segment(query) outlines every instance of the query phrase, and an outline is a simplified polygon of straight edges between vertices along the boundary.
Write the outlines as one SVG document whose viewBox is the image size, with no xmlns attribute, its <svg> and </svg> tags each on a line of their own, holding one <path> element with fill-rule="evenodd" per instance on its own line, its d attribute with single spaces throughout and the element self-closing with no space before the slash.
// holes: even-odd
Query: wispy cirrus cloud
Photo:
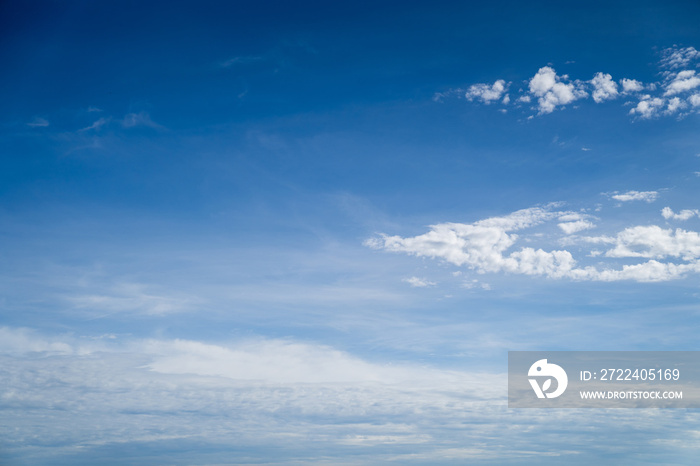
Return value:
<svg viewBox="0 0 700 466">
<path fill-rule="evenodd" d="M 96 131 L 107 125 L 110 122 L 111 118 L 106 118 L 102 117 L 97 120 L 90 125 L 81 129 L 78 130 L 78 132 L 82 132 L 94 130 Z"/>
<path fill-rule="evenodd" d="M 239 65 L 244 65 L 264 61 L 266 57 L 260 56 L 237 56 L 225 60 L 220 63 L 221 68 L 230 68 Z"/>
<path fill-rule="evenodd" d="M 31 122 L 27 123 L 27 126 L 35 128 L 44 127 L 48 127 L 50 123 L 49 122 L 48 120 L 42 117 L 35 117 Z"/>
<path fill-rule="evenodd" d="M 191 309 L 194 303 L 199 302 L 195 298 L 181 295 L 177 296 L 160 295 L 149 291 L 145 285 L 131 283 L 121 283 L 113 286 L 109 289 L 91 293 L 77 293 L 63 297 L 75 308 L 94 315 L 101 316 L 119 313 L 140 313 L 152 315 L 163 315 Z"/>
<path fill-rule="evenodd" d="M 149 113 L 144 111 L 136 113 L 129 113 L 122 119 L 121 123 L 124 128 L 146 127 L 160 130 L 165 129 L 165 127 L 153 121 Z"/>
<path fill-rule="evenodd" d="M 615 192 L 607 194 L 611 198 L 622 202 L 639 201 L 643 201 L 649 203 L 654 202 L 658 197 L 659 193 L 656 191 L 640 191 L 632 190 L 623 193 Z"/>
</svg>

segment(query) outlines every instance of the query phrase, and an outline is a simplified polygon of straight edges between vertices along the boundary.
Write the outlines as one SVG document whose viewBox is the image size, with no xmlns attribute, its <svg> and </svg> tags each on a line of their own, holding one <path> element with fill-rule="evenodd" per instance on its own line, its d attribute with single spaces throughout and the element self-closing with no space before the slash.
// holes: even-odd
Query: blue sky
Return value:
<svg viewBox="0 0 700 466">
<path fill-rule="evenodd" d="M 523 412 L 506 408 L 508 350 L 699 350 L 700 192 L 700 6 L 695 2 L 591 2 L 578 6 L 552 2 L 352 2 L 14 2 L 0 4 L 1 37 L 0 200 L 0 462 L 15 464 L 183 464 L 588 464 L 592 461 L 687 464 L 697 457 L 697 411 L 643 410 Z"/>
</svg>

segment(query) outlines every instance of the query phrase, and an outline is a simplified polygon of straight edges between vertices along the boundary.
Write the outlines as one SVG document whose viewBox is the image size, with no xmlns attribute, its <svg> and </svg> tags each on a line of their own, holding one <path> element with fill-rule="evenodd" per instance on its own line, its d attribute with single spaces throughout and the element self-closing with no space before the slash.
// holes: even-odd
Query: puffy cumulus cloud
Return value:
<svg viewBox="0 0 700 466">
<path fill-rule="evenodd" d="M 645 282 L 661 281 L 681 278 L 686 274 L 700 272 L 700 234 L 688 230 L 663 228 L 657 225 L 631 226 L 615 234 L 585 237 L 577 236 L 577 232 L 596 227 L 585 214 L 556 210 L 558 203 L 547 206 L 521 210 L 505 216 L 488 218 L 471 223 L 444 223 L 431 226 L 428 232 L 412 237 L 381 235 L 365 242 L 368 246 L 386 251 L 436 259 L 480 273 L 501 273 L 540 276 L 548 278 L 595 281 L 609 281 L 630 280 Z M 590 250 L 582 255 L 582 261 L 595 257 L 605 260 L 594 265 L 581 264 L 568 249 L 551 249 L 522 244 L 534 242 L 556 243 L 567 248 L 572 245 L 585 249 L 587 244 L 603 245 L 603 250 Z M 688 218 L 693 215 L 700 215 L 697 211 L 682 211 L 677 215 L 667 208 L 662 211 L 665 218 Z M 619 195 L 647 200 L 654 192 L 635 192 Z M 551 223 L 555 223 L 566 236 L 552 237 Z M 622 259 L 645 259 L 638 264 L 618 263 Z M 535 232 L 521 238 L 516 232 L 536 228 Z"/>
<path fill-rule="evenodd" d="M 618 95 L 617 84 L 612 80 L 612 76 L 609 74 L 605 74 L 600 72 L 595 75 L 595 77 L 590 81 L 594 88 L 592 95 L 593 98 L 596 103 L 600 103 L 607 100 L 615 99 Z"/>
<path fill-rule="evenodd" d="M 665 90 L 664 95 L 667 96 L 675 95 L 681 93 L 694 89 L 700 86 L 700 77 L 697 76 L 695 70 L 684 70 L 674 75 L 672 79 L 665 85 Z"/>
<path fill-rule="evenodd" d="M 643 119 L 648 119 L 656 116 L 665 104 L 665 100 L 658 97 L 653 97 L 650 95 L 643 95 L 636 107 L 632 108 L 629 112 L 630 115 L 636 115 Z"/>
<path fill-rule="evenodd" d="M 576 263 L 569 251 L 548 251 L 525 247 L 506 256 L 505 252 L 514 245 L 519 236 L 510 232 L 521 230 L 570 213 L 550 210 L 557 204 L 521 210 L 502 217 L 493 217 L 470 224 L 452 223 L 433 225 L 428 233 L 410 238 L 383 235 L 366 243 L 375 248 L 395 252 L 403 252 L 413 255 L 441 259 L 458 266 L 466 266 L 479 272 L 504 272 L 529 275 L 543 275 L 551 277 L 566 277 Z"/>
<path fill-rule="evenodd" d="M 625 229 L 616 236 L 614 242 L 614 247 L 605 252 L 605 257 L 630 258 L 638 257 L 645 258 L 662 259 L 668 257 L 679 257 L 686 261 L 700 258 L 700 235 L 696 232 L 679 229 L 674 230 L 664 229 L 655 225 L 650 226 L 638 226 Z"/>
<path fill-rule="evenodd" d="M 658 195 L 658 191 L 638 191 L 633 190 L 623 193 L 619 193 L 615 192 L 610 195 L 611 198 L 620 201 L 624 202 L 635 201 L 644 201 L 649 203 L 653 202 L 657 199 Z"/>
<path fill-rule="evenodd" d="M 687 273 L 700 271 L 700 266 L 698 263 L 677 265 L 673 263 L 662 263 L 655 260 L 651 260 L 645 263 L 630 265 L 624 265 L 621 269 L 617 270 L 606 269 L 601 271 L 595 271 L 591 273 L 591 277 L 598 281 L 612 282 L 613 281 L 630 280 L 640 282 L 654 282 L 667 281 L 679 278 Z"/>
<path fill-rule="evenodd" d="M 532 248 L 526 247 L 511 254 L 505 264 L 505 271 L 513 273 L 517 273 L 529 275 L 542 275 L 554 278 L 561 278 L 570 275 L 576 263 L 571 253 L 565 250 L 556 250 L 548 252 L 541 249 L 536 250 Z"/>
<path fill-rule="evenodd" d="M 509 84 L 504 80 L 501 79 L 496 81 L 492 85 L 480 83 L 470 86 L 464 96 L 469 100 L 479 100 L 486 104 L 489 104 L 502 98 L 506 92 Z M 510 98 L 506 95 L 503 102 L 505 104 L 509 103 Z"/>
<path fill-rule="evenodd" d="M 590 229 L 595 227 L 594 223 L 584 220 L 576 220 L 578 221 L 563 222 L 558 224 L 558 226 L 565 234 L 569 235 L 585 230 Z"/>
<path fill-rule="evenodd" d="M 444 223 L 431 226 L 428 233 L 414 237 L 406 238 L 384 235 L 366 242 L 368 246 L 393 252 L 402 252 L 421 257 L 439 258 L 457 266 L 467 266 L 480 272 L 506 272 L 530 274 L 545 274 L 562 275 L 571 268 L 573 261 L 570 254 L 565 251 L 548 252 L 526 248 L 505 257 L 504 252 L 515 244 L 518 236 L 509 232 L 524 229 L 555 217 L 561 213 L 550 211 L 552 206 L 520 210 L 504 217 L 493 217 L 470 224 L 456 223 Z"/>
<path fill-rule="evenodd" d="M 676 214 L 670 207 L 664 207 L 661 212 L 663 217 L 668 220 L 668 219 L 685 221 L 695 216 L 700 216 L 700 212 L 696 209 L 690 210 L 688 209 L 682 210 Z"/>
<path fill-rule="evenodd" d="M 666 109 L 664 112 L 666 114 L 673 114 L 678 112 L 683 109 L 684 109 L 689 105 L 678 97 L 673 98 L 669 99 Z"/>
<path fill-rule="evenodd" d="M 527 87 L 518 91 L 518 95 L 507 94 L 510 83 L 498 78 L 493 84 L 480 83 L 470 86 L 466 92 L 460 89 L 435 94 L 434 100 L 439 101 L 444 97 L 455 94 L 465 96 L 469 100 L 488 104 L 499 101 L 505 105 L 511 105 L 516 108 L 531 108 L 536 110 L 539 115 L 549 114 L 558 108 L 562 108 L 580 99 L 586 99 L 590 95 L 593 101 L 598 104 L 622 97 L 626 99 L 624 106 L 633 105 L 627 113 L 636 119 L 649 119 L 657 117 L 676 115 L 683 118 L 690 113 L 698 111 L 700 106 L 700 93 L 688 94 L 700 87 L 700 75 L 690 66 L 695 66 L 692 62 L 700 57 L 700 53 L 692 47 L 680 48 L 675 47 L 663 50 L 660 62 L 663 79 L 657 82 L 644 83 L 632 78 L 623 78 L 618 82 L 614 81 L 611 75 L 603 71 L 599 72 L 589 81 L 570 79 L 568 75 L 558 75 L 554 68 L 550 66 L 541 67 L 535 75 L 526 81 Z M 533 108 L 527 105 L 536 100 L 537 105 Z M 637 102 L 628 100 L 632 96 Z M 535 117 L 531 114 L 528 119 Z M 500 111 L 506 113 L 502 107 Z"/>
<path fill-rule="evenodd" d="M 632 79 L 622 78 L 621 83 L 623 93 L 628 93 L 639 92 L 644 89 L 644 85 L 639 81 Z"/>
<path fill-rule="evenodd" d="M 427 287 L 436 285 L 436 283 L 417 277 L 413 276 L 413 277 L 402 279 L 402 281 L 407 283 L 411 285 L 413 287 Z"/>
<path fill-rule="evenodd" d="M 662 57 L 660 64 L 663 68 L 672 70 L 688 66 L 693 61 L 700 58 L 700 52 L 693 47 L 678 48 L 674 46 L 675 47 L 668 48 L 662 51 Z"/>
<path fill-rule="evenodd" d="M 556 71 L 548 65 L 539 69 L 537 73 L 529 82 L 529 92 L 538 98 L 539 114 L 552 113 L 557 106 L 564 106 L 578 99 L 586 97 L 587 93 L 581 89 L 576 83 L 567 83 L 562 80 L 568 79 L 568 76 L 557 76 Z"/>
</svg>

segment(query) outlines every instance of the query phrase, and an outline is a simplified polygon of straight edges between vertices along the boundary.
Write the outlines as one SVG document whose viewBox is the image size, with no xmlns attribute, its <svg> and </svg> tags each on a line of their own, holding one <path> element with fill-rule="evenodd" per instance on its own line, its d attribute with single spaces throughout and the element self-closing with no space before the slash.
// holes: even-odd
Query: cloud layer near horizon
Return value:
<svg viewBox="0 0 700 466">
<path fill-rule="evenodd" d="M 583 451 L 571 447 L 571 435 L 597 446 L 594 453 L 604 455 L 619 448 L 620 439 L 600 441 L 600 433 L 608 428 L 578 410 L 542 416 L 528 409 L 515 413 L 506 409 L 506 374 L 463 370 L 446 370 L 418 364 L 388 365 L 365 360 L 325 345 L 278 339 L 261 339 L 218 344 L 190 340 L 105 338 L 96 340 L 78 336 L 46 336 L 27 328 L 0 327 L 0 431 L 3 437 L 1 456 L 10 463 L 16 458 L 34 464 L 93 464 L 127 456 L 133 464 L 149 464 L 155 454 L 173 464 L 206 462 L 207 453 L 236 457 L 251 463 L 288 463 L 291 456 L 302 462 L 333 464 L 354 460 L 358 464 L 380 461 L 427 464 L 449 461 L 538 461 L 543 455 L 574 464 Z M 635 431 L 633 440 L 627 434 L 623 441 L 638 445 L 648 445 L 651 438 L 683 439 L 690 446 L 682 454 L 691 456 L 697 448 L 692 442 L 697 417 L 694 413 L 645 410 L 621 410 L 610 415 L 616 424 Z M 566 426 L 565 433 L 541 436 L 540 426 Z M 649 454 L 636 448 L 637 456 Z"/>
</svg>

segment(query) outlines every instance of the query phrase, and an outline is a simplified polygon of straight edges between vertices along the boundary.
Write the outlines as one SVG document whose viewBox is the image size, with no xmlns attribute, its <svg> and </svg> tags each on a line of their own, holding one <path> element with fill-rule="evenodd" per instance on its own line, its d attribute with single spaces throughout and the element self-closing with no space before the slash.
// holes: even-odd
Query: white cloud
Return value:
<svg viewBox="0 0 700 466">
<path fill-rule="evenodd" d="M 692 61 L 700 58 L 700 52 L 693 47 L 678 48 L 678 47 L 666 48 L 662 53 L 661 66 L 667 69 L 676 69 L 688 66 Z"/>
<path fill-rule="evenodd" d="M 623 78 L 616 82 L 609 73 L 599 72 L 589 81 L 585 82 L 577 79 L 570 79 L 568 75 L 558 75 L 552 66 L 543 66 L 528 82 L 528 88 L 519 90 L 519 96 L 511 98 L 506 92 L 510 84 L 501 78 L 492 84 L 473 84 L 464 95 L 470 100 L 480 101 L 487 104 L 499 101 L 506 105 L 514 101 L 516 108 L 532 102 L 533 98 L 537 99 L 537 111 L 539 115 L 547 114 L 581 99 L 587 98 L 586 86 L 592 87 L 591 95 L 595 103 L 599 103 L 615 99 L 621 96 L 633 96 L 639 100 L 635 103 L 624 101 L 623 106 L 634 105 L 628 112 L 631 116 L 641 119 L 650 119 L 655 117 L 675 115 L 686 116 L 682 111 L 688 108 L 695 112 L 700 105 L 700 93 L 696 93 L 687 98 L 674 96 L 690 92 L 700 87 L 700 76 L 692 69 L 680 69 L 692 65 L 692 61 L 700 58 L 700 53 L 692 47 L 681 48 L 673 47 L 662 52 L 661 65 L 664 70 L 662 81 L 645 83 L 632 78 Z M 450 94 L 446 93 L 436 93 L 433 100 L 439 100 Z M 527 119 L 532 119 L 535 115 L 529 115 Z"/>
<path fill-rule="evenodd" d="M 465 91 L 459 87 L 454 89 L 450 89 L 446 91 L 442 92 L 436 92 L 433 96 L 432 100 L 436 102 L 442 102 L 443 99 L 455 96 L 460 97 L 464 95 Z"/>
<path fill-rule="evenodd" d="M 472 280 L 467 282 L 464 282 L 461 286 L 462 288 L 469 289 L 480 288 L 483 290 L 487 290 L 485 291 L 491 290 L 491 286 L 487 283 L 480 282 L 479 280 L 475 279 Z"/>
<path fill-rule="evenodd" d="M 145 285 L 134 283 L 113 284 L 110 288 L 97 293 L 85 294 L 78 293 L 65 297 L 65 300 L 72 304 L 75 308 L 92 313 L 104 314 L 123 313 L 131 313 L 135 312 L 152 315 L 162 315 L 186 310 L 191 308 L 198 299 L 192 297 L 180 295 L 176 296 L 163 296 L 150 291 Z"/>
<path fill-rule="evenodd" d="M 658 191 L 636 191 L 632 190 L 625 193 L 617 194 L 619 193 L 613 193 L 611 196 L 613 199 L 624 202 L 635 201 L 644 201 L 649 203 L 653 202 L 657 199 L 658 195 Z"/>
<path fill-rule="evenodd" d="M 277 339 L 244 340 L 225 343 L 166 339 L 110 341 L 83 355 L 75 351 L 75 340 L 43 336 L 27 330 L 32 346 L 42 348 L 59 341 L 74 350 L 63 355 L 48 351 L 35 354 L 0 350 L 0 399 L 2 403 L 3 459 L 28 464 L 97 464 L 125 458 L 130 464 L 222 464 L 241 457 L 242 448 L 246 463 L 271 464 L 293 455 L 295 462 L 313 464 L 422 463 L 426 464 L 541 461 L 542 456 L 557 457 L 557 463 L 575 463 L 583 455 L 570 449 L 572 436 L 583 443 L 598 442 L 601 454 L 620 452 L 617 437 L 601 443 L 601 430 L 590 431 L 596 417 L 577 410 L 557 413 L 556 421 L 567 425 L 567 436 L 532 436 L 525 427 L 546 428 L 553 419 L 530 410 L 507 411 L 507 374 L 469 370 L 449 370 L 429 365 L 430 357 L 419 363 L 376 362 L 324 344 Z M 697 444 L 697 416 L 693 413 L 670 417 L 657 412 L 626 414 L 626 409 L 608 413 L 618 431 L 622 425 L 627 444 L 635 448 L 636 459 L 644 459 L 647 451 L 638 452 L 638 446 L 667 439 L 693 446 Z M 518 335 L 538 327 L 561 329 L 561 316 L 518 329 Z M 466 368 L 463 359 L 484 366 L 483 343 L 468 360 L 461 353 L 456 364 Z M 418 341 L 431 331 L 421 324 L 414 338 Z M 0 336 L 16 333 L 11 327 Z"/>
<path fill-rule="evenodd" d="M 667 108 L 664 113 L 667 114 L 672 114 L 677 112 L 687 107 L 687 103 L 683 102 L 678 96 L 673 98 L 669 99 Z"/>
<path fill-rule="evenodd" d="M 636 107 L 632 108 L 629 112 L 630 115 L 638 115 L 640 118 L 647 119 L 657 115 L 659 111 L 665 104 L 665 100 L 661 98 L 655 97 L 648 95 L 643 95 L 640 100 Z"/>
<path fill-rule="evenodd" d="M 27 124 L 27 126 L 34 127 L 47 127 L 49 126 L 49 122 L 45 118 L 37 117 Z"/>
<path fill-rule="evenodd" d="M 303 450 L 308 463 L 339 464 L 347 461 L 347 447 L 360 448 L 377 460 L 376 446 L 389 445 L 394 456 L 396 445 L 408 444 L 413 452 L 418 444 L 451 446 L 456 439 L 444 437 L 452 425 L 468 422 L 491 423 L 490 432 L 513 421 L 505 416 L 494 418 L 492 413 L 504 411 L 505 374 L 443 369 L 420 363 L 375 362 L 323 344 L 276 339 L 247 340 L 224 343 L 163 339 L 95 342 L 87 337 L 57 338 L 11 328 L 0 328 L 0 399 L 2 403 L 3 459 L 42 464 L 91 464 L 127 448 L 130 463 L 165 463 L 218 464 L 239 454 L 241 446 L 273 445 L 281 451 Z M 245 453 L 247 461 L 268 463 L 273 457 L 256 447 Z M 314 451 L 320 440 L 342 447 L 338 450 L 327 449 L 318 456 Z M 95 351 L 78 353 L 76 340 L 89 340 Z M 197 453 L 172 452 L 173 444 L 183 442 Z M 28 341 L 14 344 L 13 335 L 25 333 Z M 62 344 L 71 351 L 54 352 L 51 345 Z M 230 444 L 233 437 L 236 441 L 230 450 L 222 453 L 221 446 Z M 486 439 L 490 435 L 475 430 L 471 435 Z M 210 452 L 213 445 L 218 453 L 214 457 Z"/>
<path fill-rule="evenodd" d="M 577 220 L 579 221 L 567 222 L 559 223 L 558 226 L 562 231 L 568 235 L 574 234 L 574 233 L 588 229 L 594 228 L 595 226 L 594 224 L 588 221 L 582 220 Z"/>
<path fill-rule="evenodd" d="M 564 222 L 568 222 L 580 220 L 587 218 L 585 216 L 579 213 L 575 212 L 566 212 L 568 213 L 563 213 L 559 215 L 558 220 Z"/>
<path fill-rule="evenodd" d="M 130 113 L 126 115 L 122 121 L 122 126 L 126 128 L 143 127 L 148 127 L 156 129 L 164 129 L 163 126 L 153 121 L 150 116 L 147 112 L 142 111 L 138 113 Z"/>
<path fill-rule="evenodd" d="M 587 93 L 581 89 L 576 84 L 561 82 L 568 76 L 557 76 L 556 71 L 548 65 L 539 69 L 537 73 L 529 82 L 529 92 L 538 98 L 539 112 L 541 114 L 551 113 L 558 106 L 564 106 L 576 100 L 587 96 Z"/>
<path fill-rule="evenodd" d="M 395 252 L 404 252 L 412 255 L 442 259 L 457 266 L 466 266 L 481 272 L 507 272 L 531 275 L 564 276 L 573 266 L 575 262 L 568 251 L 555 251 L 547 252 L 540 249 L 524 248 L 504 257 L 505 251 L 514 245 L 518 236 L 509 232 L 520 230 L 559 216 L 562 212 L 551 212 L 552 205 L 543 208 L 524 209 L 503 217 L 493 217 L 470 224 L 450 223 L 433 225 L 428 233 L 411 238 L 384 235 L 365 243 L 373 247 Z"/>
<path fill-rule="evenodd" d="M 97 120 L 91 125 L 81 129 L 77 131 L 82 132 L 83 132 L 91 130 L 98 130 L 110 122 L 108 118 L 100 118 Z"/>
<path fill-rule="evenodd" d="M 566 213 L 562 213 L 558 216 L 558 220 L 564 222 L 568 222 L 587 219 L 586 218 L 589 216 L 576 212 L 564 212 Z"/>
<path fill-rule="evenodd" d="M 154 341 L 145 343 L 145 352 L 154 355 L 153 361 L 146 366 L 151 370 L 167 374 L 194 374 L 202 376 L 216 376 L 239 380 L 255 380 L 267 383 L 336 383 L 397 382 L 410 377 L 410 371 L 371 364 L 345 353 L 326 346 L 279 340 L 268 340 L 252 341 L 229 347 L 184 340 Z"/>
<path fill-rule="evenodd" d="M 668 257 L 679 257 L 687 261 L 693 260 L 700 257 L 700 236 L 697 232 L 680 229 L 673 230 L 665 229 L 655 225 L 651 226 L 638 226 L 627 228 L 618 234 L 613 240 L 614 247 L 605 252 L 605 257 L 624 258 L 643 258 L 662 259 Z M 609 242 L 611 238 L 605 237 L 602 241 Z M 590 242 L 595 242 L 596 238 L 589 238 Z"/>
<path fill-rule="evenodd" d="M 612 79 L 612 75 L 598 72 L 590 82 L 594 86 L 594 90 L 592 96 L 596 103 L 600 103 L 607 100 L 615 99 L 618 95 L 617 84 Z"/>
<path fill-rule="evenodd" d="M 685 70 L 676 74 L 672 80 L 666 85 L 664 95 L 667 96 L 674 95 L 685 92 L 700 86 L 700 77 L 696 76 L 696 72 L 693 70 Z"/>
<path fill-rule="evenodd" d="M 413 287 L 425 287 L 432 286 L 436 285 L 436 283 L 423 279 L 413 276 L 415 277 L 405 278 L 407 279 L 402 279 L 402 281 L 408 283 Z"/>
<path fill-rule="evenodd" d="M 685 221 L 695 216 L 700 216 L 700 211 L 696 210 L 697 209 L 691 210 L 682 210 L 676 214 L 670 207 L 664 207 L 662 210 L 662 215 L 665 219 L 669 219 Z"/>
<path fill-rule="evenodd" d="M 58 339 L 47 339 L 38 337 L 35 333 L 28 329 L 3 327 L 0 327 L 0 353 L 7 353 L 11 354 L 20 353 L 29 353 L 38 352 L 64 354 L 70 354 L 74 353 L 72 346 Z"/>
<path fill-rule="evenodd" d="M 629 93 L 642 91 L 644 88 L 642 82 L 632 79 L 623 78 L 621 81 L 622 88 L 624 93 Z"/>
<path fill-rule="evenodd" d="M 491 85 L 481 83 L 470 86 L 468 90 L 466 91 L 465 96 L 468 100 L 480 100 L 486 104 L 490 104 L 490 103 L 500 99 L 506 92 L 508 85 L 504 80 L 497 80 Z M 509 102 L 509 97 L 505 96 L 503 103 L 506 104 Z"/>
<path fill-rule="evenodd" d="M 324 384 L 347 383 L 355 385 L 376 382 L 401 386 L 408 383 L 413 387 L 426 387 L 461 381 L 467 374 L 454 371 L 428 368 L 424 366 L 373 363 L 326 345 L 282 339 L 259 338 L 242 340 L 225 344 L 207 343 L 198 341 L 178 339 L 131 339 L 123 341 L 110 335 L 104 338 L 65 336 L 48 338 L 31 329 L 0 327 L 0 354 L 18 355 L 36 353 L 46 353 L 76 357 L 85 356 L 100 357 L 108 353 L 125 354 L 128 359 L 148 362 L 140 366 L 128 365 L 161 374 L 187 374 L 208 377 L 219 377 L 241 381 L 253 381 L 271 384 Z"/>
<path fill-rule="evenodd" d="M 470 224 L 448 223 L 433 225 L 426 234 L 406 238 L 384 235 L 364 243 L 377 249 L 439 259 L 451 264 L 472 269 L 479 273 L 508 273 L 560 279 L 599 281 L 633 280 L 642 282 L 678 279 L 689 273 L 700 273 L 700 234 L 694 231 L 665 229 L 657 225 L 628 227 L 616 234 L 591 237 L 578 237 L 574 233 L 597 226 L 579 212 L 554 211 L 555 203 L 544 208 L 523 209 L 507 216 L 487 218 Z M 545 228 L 545 224 L 554 220 L 565 235 L 557 241 L 563 246 L 588 243 L 606 245 L 605 251 L 591 250 L 585 257 L 600 257 L 611 260 L 613 264 L 579 265 L 571 251 L 518 246 L 518 242 L 551 241 L 551 234 L 533 233 L 523 239 L 513 232 L 536 227 Z M 617 195 L 622 199 L 647 201 L 655 197 L 655 192 L 633 192 Z M 683 219 L 698 215 L 698 211 L 682 211 L 677 215 L 667 208 L 662 211 L 664 217 Z M 614 265 L 617 259 L 649 259 L 644 263 Z M 663 262 L 669 259 L 684 261 L 679 263 Z M 468 281 L 465 287 L 474 287 Z"/>
<path fill-rule="evenodd" d="M 606 269 L 595 273 L 595 279 L 599 281 L 604 281 L 608 282 L 624 280 L 631 280 L 639 282 L 656 282 L 673 280 L 682 277 L 685 273 L 692 272 L 699 272 L 700 268 L 697 263 L 679 265 L 671 263 L 662 263 L 655 260 L 651 260 L 644 263 L 632 265 L 625 265 L 619 270 L 614 270 Z"/>
</svg>

